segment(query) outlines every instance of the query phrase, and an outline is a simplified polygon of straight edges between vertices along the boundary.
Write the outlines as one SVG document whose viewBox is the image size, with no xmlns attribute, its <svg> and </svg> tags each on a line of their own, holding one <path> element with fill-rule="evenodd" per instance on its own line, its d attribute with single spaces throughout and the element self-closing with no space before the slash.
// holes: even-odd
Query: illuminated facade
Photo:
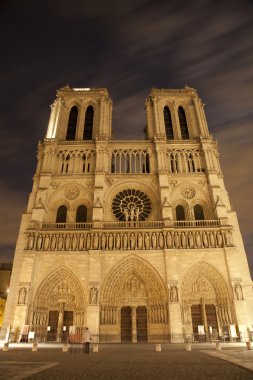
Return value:
<svg viewBox="0 0 253 380">
<path fill-rule="evenodd" d="M 145 140 L 114 140 L 112 136 L 112 102 L 106 89 L 73 89 L 67 86 L 59 90 L 52 106 L 47 134 L 44 142 L 39 144 L 37 168 L 27 210 L 23 215 L 16 250 L 12 278 L 2 334 L 9 324 L 17 334 L 25 324 L 40 337 L 48 337 L 52 340 L 61 340 L 64 334 L 89 326 L 93 334 L 97 334 L 100 341 L 152 341 L 159 340 L 182 341 L 193 334 L 197 340 L 202 332 L 206 338 L 219 336 L 227 331 L 233 336 L 246 336 L 253 323 L 253 301 L 252 282 L 235 212 L 231 208 L 220 165 L 217 144 L 209 133 L 201 100 L 194 89 L 187 87 L 180 89 L 152 89 L 146 101 L 147 124 Z"/>
</svg>

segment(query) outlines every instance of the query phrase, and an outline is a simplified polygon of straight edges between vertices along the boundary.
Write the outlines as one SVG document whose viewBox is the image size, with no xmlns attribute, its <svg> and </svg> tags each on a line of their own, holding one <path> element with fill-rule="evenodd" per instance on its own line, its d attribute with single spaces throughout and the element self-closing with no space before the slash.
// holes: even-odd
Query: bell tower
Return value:
<svg viewBox="0 0 253 380">
<path fill-rule="evenodd" d="M 79 88 L 70 88 L 69 86 L 65 86 L 57 91 L 57 98 L 51 106 L 51 112 L 46 137 L 47 139 L 70 140 L 82 141 L 83 140 L 95 140 L 96 138 L 106 140 L 112 138 L 112 102 L 109 96 L 107 89 Z"/>
</svg>

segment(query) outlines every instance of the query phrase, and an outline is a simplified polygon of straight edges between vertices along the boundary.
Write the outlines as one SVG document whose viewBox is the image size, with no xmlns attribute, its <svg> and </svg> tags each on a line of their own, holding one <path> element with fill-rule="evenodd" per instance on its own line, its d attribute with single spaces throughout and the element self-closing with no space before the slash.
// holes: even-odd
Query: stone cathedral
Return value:
<svg viewBox="0 0 253 380">
<path fill-rule="evenodd" d="M 145 140 L 114 140 L 112 132 L 112 102 L 106 88 L 73 88 L 66 86 L 57 91 L 56 99 L 52 105 L 46 137 L 38 147 L 38 163 L 27 209 L 23 215 L 17 242 L 11 283 L 2 332 L 3 337 L 9 327 L 17 337 L 25 326 L 37 334 L 38 340 L 62 341 L 64 335 L 78 334 L 87 325 L 100 342 L 145 342 L 160 341 L 181 342 L 190 337 L 217 338 L 226 332 L 233 338 L 248 337 L 253 325 L 253 299 L 252 282 L 235 211 L 231 208 L 220 165 L 217 143 L 209 133 L 202 102 L 195 89 L 186 86 L 182 89 L 152 89 L 145 102 L 146 118 Z"/>
</svg>

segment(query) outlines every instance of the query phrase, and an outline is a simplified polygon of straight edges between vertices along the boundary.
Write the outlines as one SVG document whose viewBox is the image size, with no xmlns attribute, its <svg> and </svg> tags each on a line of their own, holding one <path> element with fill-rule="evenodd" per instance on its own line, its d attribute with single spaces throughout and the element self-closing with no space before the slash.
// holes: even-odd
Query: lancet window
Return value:
<svg viewBox="0 0 253 380">
<path fill-rule="evenodd" d="M 150 161 L 148 152 L 145 150 L 125 150 L 113 150 L 111 157 L 111 172 L 114 173 L 150 173 Z"/>
<path fill-rule="evenodd" d="M 204 172 L 203 154 L 200 150 L 196 149 L 172 149 L 174 150 L 169 150 L 167 151 L 167 155 L 169 166 L 169 171 L 172 173 L 187 173 Z"/>
<path fill-rule="evenodd" d="M 170 111 L 168 106 L 164 107 L 164 117 L 165 127 L 166 137 L 169 141 L 170 140 L 174 139 L 173 130 L 171 115 Z"/>
<path fill-rule="evenodd" d="M 61 205 L 57 210 L 56 221 L 56 223 L 66 223 L 67 215 L 67 207 L 65 205 Z"/>
<path fill-rule="evenodd" d="M 88 106 L 88 107 L 86 111 L 85 118 L 84 129 L 83 140 L 92 140 L 93 125 L 94 117 L 94 111 L 92 106 Z"/>
<path fill-rule="evenodd" d="M 78 206 L 76 213 L 76 223 L 83 223 L 87 222 L 87 207 L 85 205 L 82 205 Z"/>
<path fill-rule="evenodd" d="M 195 220 L 205 220 L 205 217 L 203 207 L 200 205 L 198 204 L 194 206 L 194 214 Z"/>
<path fill-rule="evenodd" d="M 187 123 L 185 112 L 182 106 L 181 105 L 178 109 L 179 124 L 180 124 L 181 135 L 182 139 L 189 139 L 189 135 Z"/>
<path fill-rule="evenodd" d="M 56 156 L 53 167 L 53 172 L 56 174 L 74 174 L 72 173 L 81 174 L 91 173 L 94 167 L 95 156 L 95 152 L 92 150 L 77 150 L 71 151 L 65 150 L 67 151 L 59 151 Z M 50 167 L 50 161 L 48 165 Z"/>
<path fill-rule="evenodd" d="M 77 123 L 78 114 L 78 110 L 76 106 L 72 107 L 69 115 L 68 126 L 67 131 L 66 140 L 75 140 L 76 129 Z"/>
<path fill-rule="evenodd" d="M 176 220 L 178 221 L 182 221 L 186 220 L 185 215 L 185 210 L 183 206 L 182 205 L 178 205 L 177 207 L 176 205 Z"/>
</svg>

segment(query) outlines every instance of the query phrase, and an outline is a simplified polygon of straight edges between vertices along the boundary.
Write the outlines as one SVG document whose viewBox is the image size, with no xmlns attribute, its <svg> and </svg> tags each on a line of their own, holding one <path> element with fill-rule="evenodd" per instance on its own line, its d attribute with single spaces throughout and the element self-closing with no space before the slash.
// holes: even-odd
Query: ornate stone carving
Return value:
<svg viewBox="0 0 253 380">
<path fill-rule="evenodd" d="M 79 231 L 75 232 L 43 233 L 34 233 L 28 232 L 25 248 L 28 250 L 42 250 L 46 251 L 59 250 L 74 250 L 107 250 L 130 250 L 143 249 L 147 250 L 166 249 L 187 249 L 220 248 L 233 246 L 232 239 L 232 232 L 227 230 L 226 234 L 216 230 L 209 232 L 202 232 L 197 230 L 178 232 L 168 231 L 163 233 L 150 231 L 146 232 L 126 232 L 122 231 L 116 233 L 108 232 L 83 232 Z"/>
<path fill-rule="evenodd" d="M 181 195 L 186 199 L 190 199 L 194 198 L 195 194 L 196 196 L 196 191 L 193 187 L 189 186 L 184 186 L 181 190 Z"/>
<path fill-rule="evenodd" d="M 240 283 L 236 283 L 234 286 L 234 291 L 235 299 L 238 300 L 242 300 L 244 299 L 243 294 L 242 287 Z"/>
<path fill-rule="evenodd" d="M 78 187 L 73 185 L 74 186 L 68 187 L 65 191 L 65 197 L 69 200 L 73 200 L 77 198 L 79 196 L 80 192 L 79 188 Z"/>
<path fill-rule="evenodd" d="M 92 305 L 97 305 L 98 301 L 98 288 L 96 287 L 92 287 L 91 289 L 90 287 L 89 302 Z"/>
<path fill-rule="evenodd" d="M 19 289 L 18 298 L 18 305 L 25 305 L 27 300 L 27 288 L 25 287 L 23 287 Z"/>
<path fill-rule="evenodd" d="M 169 294 L 169 298 L 171 303 L 177 303 L 178 301 L 178 289 L 176 285 L 174 285 L 170 287 Z"/>
<path fill-rule="evenodd" d="M 112 204 L 112 209 L 115 216 L 118 220 L 123 221 L 130 222 L 137 221 L 143 221 L 148 218 L 151 212 L 152 208 L 151 202 L 147 195 L 142 191 L 134 189 L 127 189 L 118 193 L 114 198 Z"/>
</svg>

